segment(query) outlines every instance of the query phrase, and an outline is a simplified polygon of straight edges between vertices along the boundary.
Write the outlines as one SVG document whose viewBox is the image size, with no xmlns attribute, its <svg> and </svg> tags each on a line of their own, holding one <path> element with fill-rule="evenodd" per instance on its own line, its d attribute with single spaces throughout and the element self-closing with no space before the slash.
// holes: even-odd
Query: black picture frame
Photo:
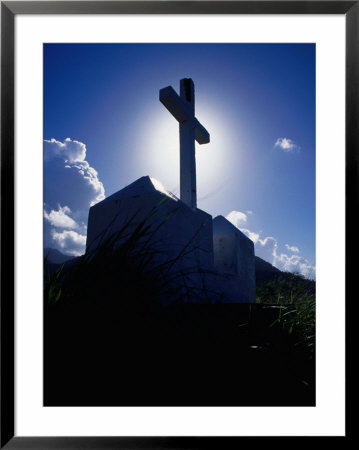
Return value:
<svg viewBox="0 0 359 450">
<path fill-rule="evenodd" d="M 226 448 L 239 445 L 239 438 L 242 444 L 245 437 L 132 437 L 32 437 L 14 436 L 15 409 L 14 404 L 14 209 L 14 31 L 14 19 L 17 14 L 194 14 L 338 14 L 345 15 L 346 23 L 346 236 L 354 236 L 358 228 L 355 213 L 358 197 L 359 101 L 359 1 L 202 1 L 191 1 L 5 1 L 1 2 L 1 212 L 1 365 L 1 436 L 0 447 L 11 449 L 73 449 L 80 448 L 87 449 L 104 448 L 108 449 L 137 448 L 206 448 L 211 447 Z M 346 298 L 354 289 L 355 278 L 351 266 L 356 250 L 355 246 L 346 239 Z M 349 423 L 347 419 L 345 439 L 350 436 Z M 349 388 L 347 378 L 346 392 Z M 349 311 L 346 306 L 346 318 Z M 348 333 L 346 326 L 346 338 Z M 348 401 L 346 407 L 348 412 Z"/>
</svg>

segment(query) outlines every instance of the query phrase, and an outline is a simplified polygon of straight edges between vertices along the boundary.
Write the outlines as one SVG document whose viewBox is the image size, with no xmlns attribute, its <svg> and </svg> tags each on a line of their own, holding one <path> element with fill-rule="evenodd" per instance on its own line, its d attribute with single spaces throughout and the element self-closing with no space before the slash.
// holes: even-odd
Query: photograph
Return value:
<svg viewBox="0 0 359 450">
<path fill-rule="evenodd" d="M 43 406 L 227 407 L 268 406 L 316 406 L 316 43 L 57 43 L 43 43 Z"/>
</svg>

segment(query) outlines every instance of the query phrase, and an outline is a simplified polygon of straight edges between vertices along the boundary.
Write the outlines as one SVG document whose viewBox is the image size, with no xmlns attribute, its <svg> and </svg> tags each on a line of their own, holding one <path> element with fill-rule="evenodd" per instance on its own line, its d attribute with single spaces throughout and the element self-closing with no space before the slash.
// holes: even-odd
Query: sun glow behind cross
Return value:
<svg viewBox="0 0 359 450">
<path fill-rule="evenodd" d="M 205 101 L 201 99 L 196 110 L 196 116 L 210 134 L 210 143 L 201 145 L 196 142 L 196 162 L 198 207 L 201 208 L 201 199 L 214 195 L 219 188 L 226 182 L 233 166 L 234 157 L 237 165 L 240 152 L 241 141 L 243 133 L 238 125 L 234 126 L 229 116 L 225 114 L 225 105 L 219 103 L 212 99 Z M 147 174 L 159 180 L 167 190 L 179 197 L 179 174 L 180 170 L 179 165 L 180 154 L 178 122 L 159 104 L 154 115 L 153 108 L 149 108 L 139 120 L 141 120 L 143 133 L 138 138 L 138 147 L 141 151 L 141 157 L 139 163 L 141 174 Z"/>
</svg>

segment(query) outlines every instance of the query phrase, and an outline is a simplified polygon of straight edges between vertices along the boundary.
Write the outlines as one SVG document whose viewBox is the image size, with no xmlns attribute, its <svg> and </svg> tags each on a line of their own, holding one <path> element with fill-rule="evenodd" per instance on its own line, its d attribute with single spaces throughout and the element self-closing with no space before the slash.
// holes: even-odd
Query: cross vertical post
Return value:
<svg viewBox="0 0 359 450">
<path fill-rule="evenodd" d="M 195 117 L 195 101 L 194 84 L 192 79 L 180 79 L 180 96 L 169 86 L 160 90 L 160 100 L 163 104 L 179 122 L 180 144 L 180 199 L 194 210 L 197 206 L 196 175 L 195 148 L 195 140 L 201 144 L 210 142 L 209 134 Z"/>
<path fill-rule="evenodd" d="M 182 79 L 180 82 L 180 98 L 185 102 L 186 102 L 191 112 L 191 117 L 179 124 L 180 134 L 180 199 L 193 208 L 196 208 L 197 204 L 196 193 L 196 173 L 195 150 L 194 121 L 194 82 L 190 79 Z"/>
</svg>

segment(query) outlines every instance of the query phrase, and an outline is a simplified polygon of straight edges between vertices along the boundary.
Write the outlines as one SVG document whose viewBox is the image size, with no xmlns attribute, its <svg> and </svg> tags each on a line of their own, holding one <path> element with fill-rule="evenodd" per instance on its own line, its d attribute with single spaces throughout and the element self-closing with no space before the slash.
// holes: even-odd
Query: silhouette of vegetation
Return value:
<svg viewBox="0 0 359 450">
<path fill-rule="evenodd" d="M 200 302 L 208 294 L 193 291 L 185 280 L 192 274 L 170 269 L 192 250 L 192 245 L 185 246 L 174 259 L 166 260 L 152 247 L 158 228 L 149 227 L 147 221 L 142 221 L 129 232 L 128 224 L 118 233 L 103 240 L 100 248 L 45 272 L 44 295 L 44 404 L 50 406 L 249 406 L 315 405 L 314 360 L 310 344 L 314 343 L 313 310 L 309 309 L 309 297 L 301 297 L 298 277 L 290 281 L 268 283 L 258 288 L 258 304 L 212 304 Z M 184 288 L 180 289 L 174 280 L 180 280 Z"/>
<path fill-rule="evenodd" d="M 309 359 L 314 358 L 315 346 L 315 325 L 316 321 L 315 304 L 315 283 L 311 280 L 307 280 L 301 274 L 285 273 L 285 276 L 276 280 L 263 284 L 257 288 L 257 303 L 282 305 L 276 322 L 293 337 L 296 347 L 303 351 L 307 352 Z"/>
</svg>

